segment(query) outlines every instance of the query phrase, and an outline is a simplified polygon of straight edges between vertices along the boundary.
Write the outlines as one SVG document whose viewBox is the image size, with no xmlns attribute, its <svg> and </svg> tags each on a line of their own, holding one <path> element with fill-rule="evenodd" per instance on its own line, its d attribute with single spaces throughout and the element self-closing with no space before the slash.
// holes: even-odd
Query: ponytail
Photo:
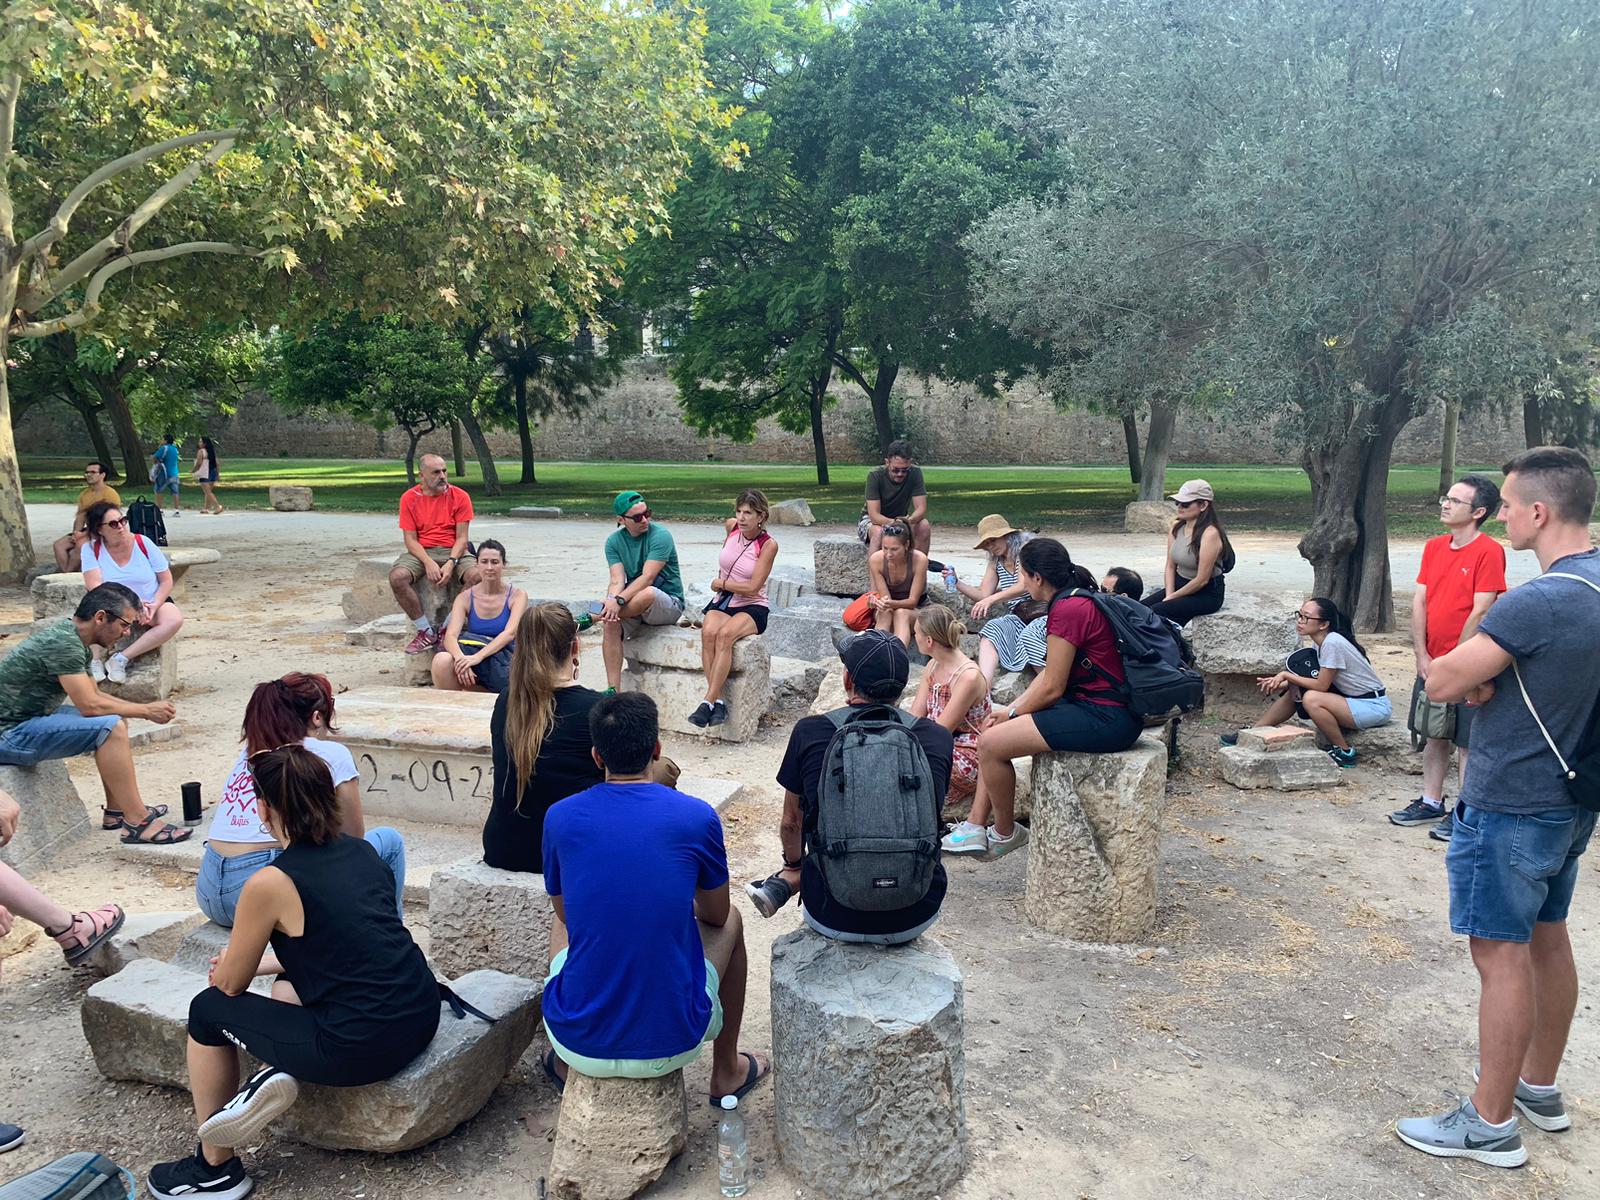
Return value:
<svg viewBox="0 0 1600 1200">
<path fill-rule="evenodd" d="M 521 794 L 533 774 L 542 745 L 555 723 L 555 685 L 566 667 L 578 634 L 577 623 L 563 604 L 546 603 L 528 606 L 517 626 L 515 646 L 505 694 L 506 704 L 505 736 L 516 775 L 519 815 Z"/>
</svg>

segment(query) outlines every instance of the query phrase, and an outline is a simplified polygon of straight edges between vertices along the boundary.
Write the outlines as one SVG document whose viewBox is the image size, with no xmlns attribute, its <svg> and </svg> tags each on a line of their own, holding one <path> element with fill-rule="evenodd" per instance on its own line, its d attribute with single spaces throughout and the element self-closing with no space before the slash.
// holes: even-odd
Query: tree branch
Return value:
<svg viewBox="0 0 1600 1200">
<path fill-rule="evenodd" d="M 111 162 L 90 175 L 69 194 L 45 228 L 21 244 L 12 261 L 17 262 L 41 254 L 66 233 L 70 219 L 89 192 L 116 175 L 143 164 L 171 150 L 209 141 L 217 142 L 206 154 L 195 160 L 161 186 L 132 211 L 115 230 L 68 264 L 42 292 L 29 286 L 19 298 L 18 307 L 28 312 L 36 311 L 100 267 L 109 258 L 125 250 L 133 237 L 175 196 L 190 186 L 206 167 L 216 163 L 235 146 L 240 130 L 224 130 L 199 133 L 142 148 Z"/>
<path fill-rule="evenodd" d="M 133 267 L 191 254 L 212 253 L 259 257 L 266 252 L 230 243 L 196 241 L 141 251 L 117 258 L 101 268 L 90 281 L 81 307 L 68 315 L 43 321 L 14 323 L 10 330 L 10 337 L 27 338 L 43 337 L 81 327 L 98 315 L 101 294 L 108 281 L 117 274 Z"/>
</svg>

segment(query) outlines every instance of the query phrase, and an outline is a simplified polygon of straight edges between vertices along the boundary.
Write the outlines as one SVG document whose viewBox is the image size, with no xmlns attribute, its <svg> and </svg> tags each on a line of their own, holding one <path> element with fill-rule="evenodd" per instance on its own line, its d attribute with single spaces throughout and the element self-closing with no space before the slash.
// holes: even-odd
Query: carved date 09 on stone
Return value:
<svg viewBox="0 0 1600 1200">
<path fill-rule="evenodd" d="M 384 796 L 396 789 L 425 795 L 441 786 L 448 801 L 477 801 L 487 803 L 492 799 L 492 769 L 478 764 L 463 764 L 463 774 L 456 774 L 448 760 L 441 758 L 412 758 L 403 770 L 384 770 L 372 753 L 362 752 L 357 759 L 363 779 L 362 792 L 364 799 Z"/>
</svg>

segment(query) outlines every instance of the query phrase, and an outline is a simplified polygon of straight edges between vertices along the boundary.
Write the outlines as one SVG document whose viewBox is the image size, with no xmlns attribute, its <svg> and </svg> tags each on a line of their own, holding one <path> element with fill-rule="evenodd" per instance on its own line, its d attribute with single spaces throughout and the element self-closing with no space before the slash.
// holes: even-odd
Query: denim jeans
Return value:
<svg viewBox="0 0 1600 1200">
<path fill-rule="evenodd" d="M 72 705 L 64 704 L 55 713 L 26 720 L 0 731 L 0 765 L 30 767 L 47 760 L 62 759 L 95 752 L 123 719 L 118 716 L 85 717 Z"/>
<path fill-rule="evenodd" d="M 1459 935 L 1519 943 L 1530 942 L 1537 923 L 1561 923 L 1567 919 L 1580 865 L 1596 823 L 1596 813 L 1571 805 L 1536 813 L 1520 814 L 1492 811 L 1461 803 L 1454 810 L 1450 843 L 1446 856 L 1451 931 Z"/>
<path fill-rule="evenodd" d="M 196 898 L 199 909 L 212 921 L 230 929 L 233 925 L 239 896 L 248 879 L 276 858 L 282 850 L 273 846 L 231 857 L 223 857 L 207 845 L 196 882 Z M 406 871 L 405 847 L 400 834 L 392 828 L 380 827 L 368 831 L 364 837 L 394 874 L 397 910 L 404 921 L 403 894 Z"/>
</svg>

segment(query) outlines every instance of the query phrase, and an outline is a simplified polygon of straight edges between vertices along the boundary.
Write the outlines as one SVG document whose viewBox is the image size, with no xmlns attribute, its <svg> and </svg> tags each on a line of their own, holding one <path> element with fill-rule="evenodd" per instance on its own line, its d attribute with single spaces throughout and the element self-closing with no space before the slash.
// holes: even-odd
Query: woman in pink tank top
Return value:
<svg viewBox="0 0 1600 1200">
<path fill-rule="evenodd" d="M 739 639 L 766 631 L 769 612 L 766 583 L 776 558 L 778 543 L 764 530 L 770 509 L 766 498 L 760 490 L 747 489 L 737 497 L 735 517 L 725 522 L 726 540 L 720 554 L 717 578 L 712 581 L 713 599 L 705 610 L 702 631 L 702 661 L 707 687 L 704 699 L 688 719 L 699 728 L 721 724 L 729 718 L 728 704 L 721 696 L 731 669 L 734 645 Z"/>
</svg>

